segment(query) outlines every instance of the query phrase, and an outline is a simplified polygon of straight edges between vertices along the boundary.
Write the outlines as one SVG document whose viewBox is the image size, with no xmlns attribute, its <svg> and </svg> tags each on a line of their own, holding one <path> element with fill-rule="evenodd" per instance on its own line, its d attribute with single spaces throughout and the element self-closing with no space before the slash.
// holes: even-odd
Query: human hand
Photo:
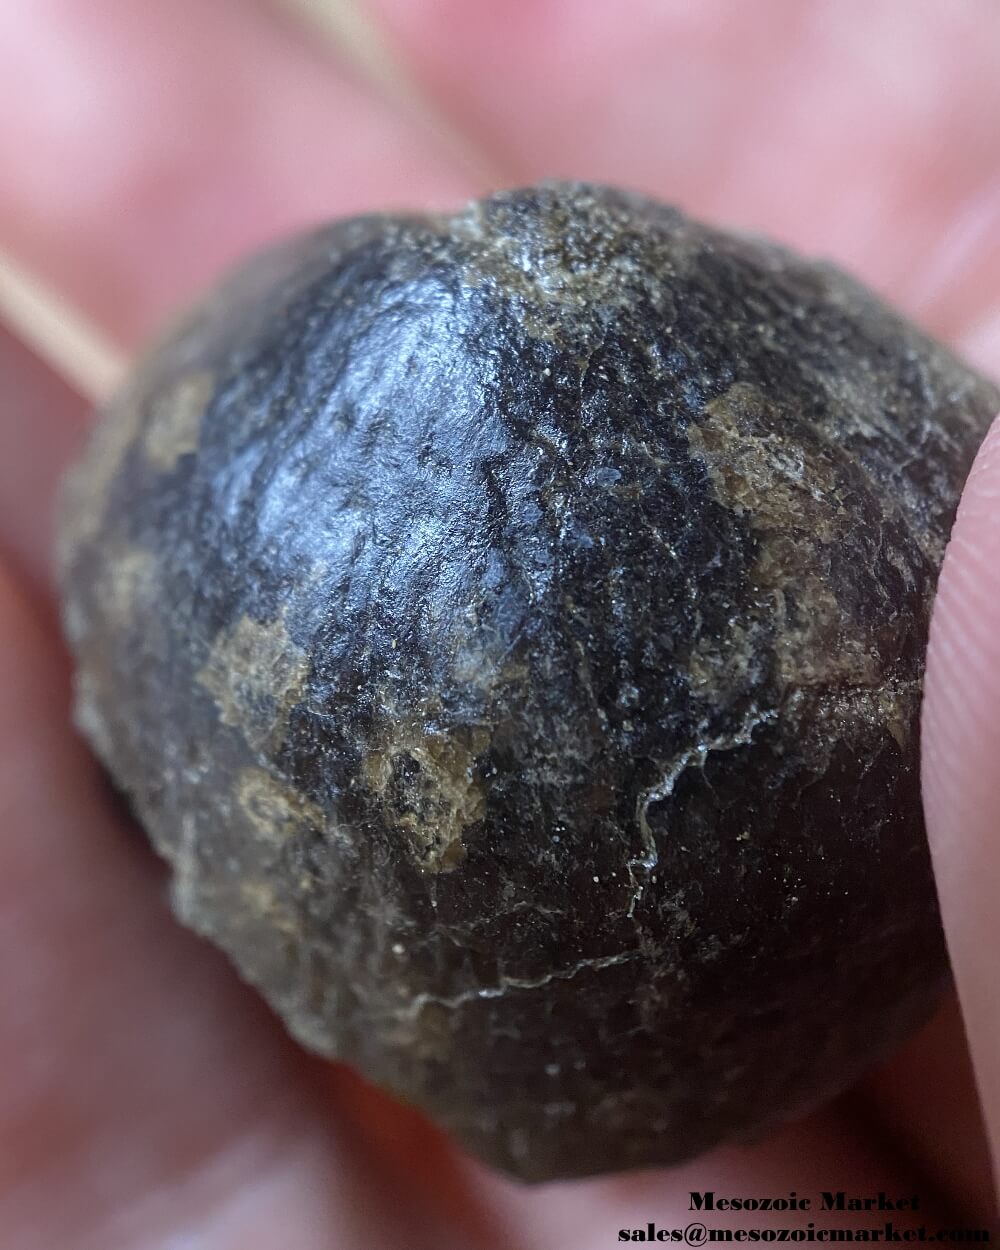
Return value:
<svg viewBox="0 0 1000 1250">
<path fill-rule="evenodd" d="M 547 175 L 586 176 L 635 186 L 707 217 L 765 231 L 806 251 L 832 255 L 988 368 L 1000 369 L 1000 15 L 987 0 L 893 0 L 640 2 L 622 11 L 601 1 L 370 0 L 414 82 L 446 124 L 439 134 L 373 95 L 265 0 L 38 0 L 0 1 L 0 244 L 128 353 L 168 312 L 249 247 L 308 223 L 369 208 L 453 204 L 485 189 Z M 0 1248 L 234 1247 L 585 1248 L 615 1244 L 618 1228 L 686 1225 L 691 1189 L 738 1195 L 919 1193 L 923 1207 L 910 1223 L 985 1225 L 992 1207 L 989 1162 L 956 1001 L 886 1065 L 832 1105 L 752 1147 L 726 1147 L 680 1169 L 525 1190 L 461 1158 L 431 1127 L 340 1068 L 304 1057 L 220 957 L 170 920 L 159 866 L 124 820 L 67 719 L 67 663 L 54 622 L 49 575 L 53 489 L 85 424 L 85 402 L 0 330 L 0 831 Z M 991 438 L 974 473 L 944 574 L 930 657 L 925 742 L 930 836 L 988 1135 L 1000 1135 L 1000 996 L 996 991 L 997 781 L 1000 580 L 994 508 L 1000 461 Z M 716 1227 L 804 1227 L 817 1213 L 716 1215 Z"/>
</svg>

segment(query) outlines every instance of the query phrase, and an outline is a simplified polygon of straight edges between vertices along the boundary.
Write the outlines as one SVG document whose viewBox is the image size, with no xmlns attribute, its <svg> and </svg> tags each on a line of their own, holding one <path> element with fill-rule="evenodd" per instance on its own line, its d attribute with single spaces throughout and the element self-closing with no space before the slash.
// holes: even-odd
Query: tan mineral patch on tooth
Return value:
<svg viewBox="0 0 1000 1250">
<path fill-rule="evenodd" d="M 288 906 L 269 885 L 260 881 L 242 881 L 239 887 L 240 898 L 250 916 L 258 923 L 264 922 L 269 928 L 291 935 L 297 935 L 302 930 Z"/>
<path fill-rule="evenodd" d="M 746 515 L 761 546 L 751 573 L 758 586 L 772 593 L 778 638 L 776 658 L 781 679 L 790 684 L 875 684 L 879 676 L 876 662 L 857 637 L 851 638 L 851 622 L 832 590 L 820 543 L 836 545 L 844 530 L 843 509 L 838 499 L 836 466 L 818 457 L 807 459 L 768 428 L 769 400 L 759 389 L 739 382 L 706 406 L 702 417 L 687 428 L 690 451 L 705 465 L 719 502 L 734 512 Z M 734 626 L 732 653 L 735 661 L 746 651 L 740 627 Z M 798 606 L 794 619 L 790 619 L 787 596 L 791 591 Z"/>
<path fill-rule="evenodd" d="M 480 202 L 471 202 L 463 213 L 448 220 L 447 229 L 470 248 L 463 262 L 463 279 L 471 286 L 494 285 L 501 291 L 518 294 L 524 302 L 518 313 L 528 333 L 536 339 L 553 341 L 559 321 L 553 309 L 584 311 L 599 305 L 614 309 L 628 306 L 637 284 L 644 276 L 621 231 L 629 212 L 623 205 L 610 205 L 593 199 L 586 207 L 594 227 L 587 232 L 585 243 L 573 237 L 572 222 L 556 208 L 539 222 L 530 244 L 519 229 L 499 230 Z M 667 272 L 683 257 L 685 263 L 697 248 L 686 248 L 683 235 L 677 233 L 670 238 L 669 257 L 665 254 L 662 263 Z M 589 351 L 579 358 L 580 367 L 585 370 L 589 361 Z"/>
<path fill-rule="evenodd" d="M 369 788 L 383 799 L 387 821 L 402 829 L 411 843 L 418 866 L 430 873 L 454 869 L 467 853 L 462 839 L 467 827 L 485 816 L 487 800 L 475 770 L 475 761 L 490 742 L 489 732 L 480 726 L 460 727 L 446 732 L 426 730 L 421 723 L 395 725 L 384 748 L 368 756 L 363 769 Z"/>
<path fill-rule="evenodd" d="M 137 607 L 155 593 L 157 566 L 156 557 L 146 549 L 122 542 L 110 551 L 100 588 L 100 605 L 105 618 L 116 627 L 128 628 L 132 625 Z"/>
<path fill-rule="evenodd" d="M 306 826 L 322 828 L 325 822 L 323 813 L 318 805 L 265 770 L 257 768 L 245 768 L 237 777 L 236 795 L 238 804 L 262 840 L 278 847 L 297 831 Z"/>
<path fill-rule="evenodd" d="M 745 673 L 754 658 L 754 648 L 758 643 L 753 631 L 738 622 L 733 622 L 723 638 L 710 635 L 704 635 L 692 649 L 688 658 L 687 667 L 692 687 L 709 695 L 730 695 L 745 679 Z"/>
<path fill-rule="evenodd" d="M 270 623 L 259 622 L 245 615 L 219 634 L 207 661 L 197 675 L 197 680 L 214 698 L 223 724 L 239 728 L 250 746 L 260 749 L 280 739 L 290 711 L 304 691 L 309 669 L 307 654 L 290 639 L 283 613 Z"/>
<path fill-rule="evenodd" d="M 203 416 L 214 389 L 214 377 L 209 371 L 201 370 L 183 376 L 156 396 L 150 407 L 144 437 L 144 446 L 147 457 L 154 466 L 165 472 L 173 469 L 181 456 L 197 450 Z"/>
<path fill-rule="evenodd" d="M 905 687 L 901 690 L 891 686 L 884 686 L 878 692 L 878 711 L 881 721 L 902 751 L 906 750 L 910 740 L 913 724 L 913 692 Z"/>
<path fill-rule="evenodd" d="M 98 680 L 90 669 L 81 665 L 76 669 L 73 679 L 74 700 L 73 707 L 73 722 L 88 741 L 99 758 L 107 764 L 114 759 L 114 750 L 109 728 L 101 708 Z"/>
</svg>

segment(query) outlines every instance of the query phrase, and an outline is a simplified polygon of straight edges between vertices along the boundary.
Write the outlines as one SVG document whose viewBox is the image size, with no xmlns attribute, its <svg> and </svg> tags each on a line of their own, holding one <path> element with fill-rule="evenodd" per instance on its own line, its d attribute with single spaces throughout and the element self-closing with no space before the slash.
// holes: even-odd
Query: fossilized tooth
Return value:
<svg viewBox="0 0 1000 1250">
<path fill-rule="evenodd" d="M 78 661 L 76 717 L 171 867 L 178 916 L 220 945 L 308 1048 L 339 1057 L 431 1113 L 477 1155 L 529 1179 L 682 1161 L 727 1138 L 746 1138 L 840 1090 L 929 1014 L 947 973 L 918 794 L 918 707 L 932 589 L 964 476 L 1000 397 L 988 383 L 842 273 L 766 242 L 723 234 L 642 197 L 587 185 L 548 184 L 493 196 L 451 217 L 366 217 L 322 228 L 251 261 L 138 366 L 67 485 L 61 552 L 66 628 Z"/>
</svg>

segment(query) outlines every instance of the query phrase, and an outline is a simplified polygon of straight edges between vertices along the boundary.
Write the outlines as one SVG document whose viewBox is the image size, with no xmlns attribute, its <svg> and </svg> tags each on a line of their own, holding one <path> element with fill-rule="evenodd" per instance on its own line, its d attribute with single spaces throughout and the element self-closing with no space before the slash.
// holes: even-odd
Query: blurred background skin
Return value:
<svg viewBox="0 0 1000 1250">
<path fill-rule="evenodd" d="M 304 1058 L 219 957 L 169 919 L 160 868 L 114 807 L 93 763 L 67 727 L 68 665 L 55 628 L 50 569 L 51 509 L 56 482 L 90 422 L 90 409 L 149 335 L 228 264 L 259 243 L 335 215 L 393 207 L 448 207 L 493 187 L 560 175 L 620 181 L 719 222 L 761 231 L 842 262 L 996 378 L 1000 372 L 1000 6 L 989 0 L 391 0 L 0 0 L 0 1248 L 249 1247 L 607 1247 L 622 1227 L 685 1224 L 689 1189 L 735 1194 L 918 1192 L 923 1223 L 985 1224 L 993 1209 L 988 1141 L 996 1147 L 1000 1122 L 1000 835 L 1000 436 L 988 437 L 966 492 L 935 608 L 925 707 L 925 806 L 958 991 L 921 1034 L 837 1103 L 754 1146 L 726 1148 L 679 1170 L 524 1190 L 459 1157 L 430 1126 L 342 1069 Z M 755 1226 L 805 1225 L 806 1216 L 755 1218 Z M 718 1215 L 718 1226 L 750 1227 L 748 1219 Z"/>
</svg>

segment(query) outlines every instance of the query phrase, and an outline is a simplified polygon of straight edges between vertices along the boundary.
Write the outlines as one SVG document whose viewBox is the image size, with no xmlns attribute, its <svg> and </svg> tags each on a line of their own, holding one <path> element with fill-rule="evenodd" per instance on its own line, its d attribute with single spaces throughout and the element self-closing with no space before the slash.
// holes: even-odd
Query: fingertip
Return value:
<svg viewBox="0 0 1000 1250">
<path fill-rule="evenodd" d="M 1000 598 L 1000 416 L 993 423 L 981 447 L 967 481 L 943 563 L 931 623 L 923 711 L 924 806 L 937 853 L 945 851 L 954 841 L 957 811 L 977 821 L 991 810 L 990 800 L 1000 796 L 1000 776 L 994 778 L 987 766 L 993 745 L 1000 742 Z M 959 867 L 950 855 L 941 867 L 948 876 Z"/>
<path fill-rule="evenodd" d="M 931 622 L 922 721 L 922 765 L 924 806 L 943 919 L 994 1155 L 1000 1145 L 1000 1053 L 995 1040 L 1000 1034 L 1000 978 L 997 974 L 996 946 L 999 939 L 995 899 L 1000 895 L 1000 510 L 1000 417 L 996 418 L 984 440 L 966 484 L 942 568 Z"/>
</svg>

